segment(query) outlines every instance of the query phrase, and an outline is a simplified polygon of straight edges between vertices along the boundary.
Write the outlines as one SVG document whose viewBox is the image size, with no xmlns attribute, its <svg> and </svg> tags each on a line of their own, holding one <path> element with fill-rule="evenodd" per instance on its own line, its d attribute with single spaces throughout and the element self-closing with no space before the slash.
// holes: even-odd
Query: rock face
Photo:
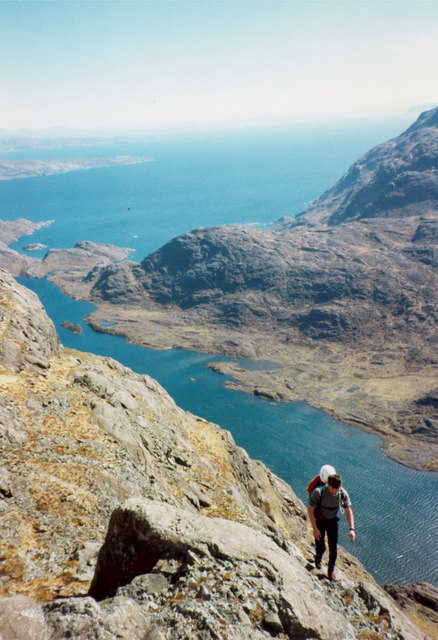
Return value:
<svg viewBox="0 0 438 640">
<path fill-rule="evenodd" d="M 421 640 L 426 636 L 408 620 L 354 558 L 340 550 L 340 580 L 332 585 L 307 564 L 312 548 L 303 505 L 287 485 L 235 445 L 230 434 L 178 408 L 164 390 L 151 378 L 136 374 L 112 360 L 61 348 L 52 327 L 36 297 L 3 272 L 0 279 L 0 301 L 3 317 L 0 334 L 2 353 L 8 353 L 8 342 L 22 343 L 17 358 L 1 357 L 0 370 L 2 460 L 0 470 L 0 636 L 6 640 L 61 640 L 73 637 L 77 640 L 241 639 L 314 637 L 324 640 L 368 637 Z M 26 340 L 33 344 L 32 352 L 45 366 L 29 360 Z"/>
<path fill-rule="evenodd" d="M 18 288 L 7 272 L 0 271 L 1 293 L 0 320 L 0 329 L 2 337 L 0 348 L 0 364 L 8 369 L 17 372 L 23 370 L 48 369 L 50 358 L 59 353 L 59 342 L 53 324 L 47 317 L 37 296 L 27 290 Z"/>
<path fill-rule="evenodd" d="M 422 629 L 432 637 L 436 637 L 436 631 L 438 627 L 438 588 L 427 583 L 420 582 L 408 585 L 385 585 L 384 588 L 395 600 L 402 609 L 404 611 L 414 619 L 422 619 Z"/>
</svg>

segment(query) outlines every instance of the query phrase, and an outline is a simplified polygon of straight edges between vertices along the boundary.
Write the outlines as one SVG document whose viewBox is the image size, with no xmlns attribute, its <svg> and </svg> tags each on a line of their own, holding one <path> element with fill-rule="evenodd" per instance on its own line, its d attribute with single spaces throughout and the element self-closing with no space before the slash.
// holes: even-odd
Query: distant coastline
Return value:
<svg viewBox="0 0 438 640">
<path fill-rule="evenodd" d="M 0 181 L 20 179 L 61 174 L 79 170 L 86 170 L 117 165 L 129 165 L 146 163 L 155 161 L 151 158 L 126 156 L 118 156 L 114 157 L 92 158 L 46 159 L 22 159 L 0 160 Z"/>
</svg>

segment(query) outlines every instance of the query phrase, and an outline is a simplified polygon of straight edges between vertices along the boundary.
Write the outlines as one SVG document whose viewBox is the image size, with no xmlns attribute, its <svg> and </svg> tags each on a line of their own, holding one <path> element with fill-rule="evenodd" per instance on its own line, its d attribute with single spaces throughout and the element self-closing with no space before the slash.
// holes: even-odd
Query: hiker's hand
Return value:
<svg viewBox="0 0 438 640">
<path fill-rule="evenodd" d="M 320 540 L 321 538 L 321 531 L 320 533 L 319 529 L 315 528 L 313 531 L 314 538 L 317 540 Z"/>
<path fill-rule="evenodd" d="M 356 534 L 354 530 L 350 530 L 349 533 L 349 540 L 353 542 L 354 542 L 356 538 Z"/>
</svg>

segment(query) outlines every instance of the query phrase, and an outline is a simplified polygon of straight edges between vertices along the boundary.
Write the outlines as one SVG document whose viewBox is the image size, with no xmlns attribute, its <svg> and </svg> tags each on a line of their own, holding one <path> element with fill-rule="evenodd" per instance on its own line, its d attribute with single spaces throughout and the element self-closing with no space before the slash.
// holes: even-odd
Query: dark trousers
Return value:
<svg viewBox="0 0 438 640">
<path fill-rule="evenodd" d="M 317 541 L 315 538 L 316 556 L 318 559 L 322 558 L 326 547 L 325 544 L 325 537 L 327 533 L 327 538 L 329 550 L 329 567 L 334 567 L 336 562 L 337 556 L 338 530 L 338 518 L 337 517 L 330 519 L 316 519 L 317 526 L 321 534 L 321 538 Z"/>
</svg>

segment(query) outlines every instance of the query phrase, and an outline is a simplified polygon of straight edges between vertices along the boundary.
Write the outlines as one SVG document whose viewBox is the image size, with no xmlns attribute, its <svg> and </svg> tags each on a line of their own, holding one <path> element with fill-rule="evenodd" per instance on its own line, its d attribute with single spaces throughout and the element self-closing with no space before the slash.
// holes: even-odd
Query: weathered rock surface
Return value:
<svg viewBox="0 0 438 640">
<path fill-rule="evenodd" d="M 420 582 L 407 585 L 384 585 L 385 590 L 390 594 L 404 611 L 408 613 L 411 618 L 421 620 L 422 628 L 433 637 L 437 636 L 438 622 L 438 588 L 428 583 L 424 583 Z"/>
<path fill-rule="evenodd" d="M 374 637 L 413 640 L 424 639 L 424 634 L 413 625 L 353 557 L 340 550 L 340 581 L 333 584 L 316 575 L 306 564 L 311 551 L 304 507 L 285 483 L 235 445 L 230 434 L 178 408 L 164 390 L 151 378 L 134 373 L 113 360 L 61 348 L 37 298 L 4 273 L 0 277 L 0 300 L 3 317 L 0 333 L 2 351 L 11 338 L 11 318 L 20 329 L 20 353 L 27 354 L 26 339 L 37 344 L 46 362 L 44 368 L 22 358 L 0 360 L 0 389 L 7 436 L 3 438 L 0 480 L 0 635 L 7 640 L 61 640 L 73 637 L 77 640 L 239 639 L 317 637 L 321 640 Z"/>
<path fill-rule="evenodd" d="M 44 617 L 42 609 L 33 599 L 23 595 L 18 595 L 6 598 L 0 598 L 0 638 L 3 640 L 49 640 L 48 629 Z"/>
<path fill-rule="evenodd" d="M 47 317 L 37 296 L 25 289 L 19 288 L 6 272 L 0 270 L 0 330 L 1 334 L 0 353 L 0 364 L 8 369 L 17 372 L 23 369 L 48 368 L 50 358 L 59 353 L 59 341 L 53 324 Z"/>
<path fill-rule="evenodd" d="M 326 598 L 331 589 L 316 578 L 310 578 L 299 549 L 281 539 L 276 541 L 262 533 L 239 523 L 197 515 L 156 502 L 130 500 L 113 513 L 105 543 L 100 553 L 90 593 L 100 600 L 118 593 L 138 600 L 145 606 L 146 602 L 160 604 L 159 613 L 149 615 L 158 627 L 171 621 L 171 630 L 166 637 L 184 640 L 196 637 L 206 628 L 213 637 L 239 638 L 267 638 L 281 633 L 285 637 L 344 638 L 353 637 L 367 627 L 373 616 L 383 616 L 382 626 L 387 638 L 396 637 L 398 631 L 409 634 L 413 630 L 396 628 L 391 621 L 391 605 L 372 584 L 355 585 L 348 580 L 338 585 L 332 598 Z M 146 575 L 163 578 L 153 593 L 139 592 L 133 578 Z M 339 595 L 351 595 L 348 608 L 340 606 Z M 373 605 L 367 607 L 365 593 Z M 358 626 L 356 618 L 363 618 Z"/>
</svg>

